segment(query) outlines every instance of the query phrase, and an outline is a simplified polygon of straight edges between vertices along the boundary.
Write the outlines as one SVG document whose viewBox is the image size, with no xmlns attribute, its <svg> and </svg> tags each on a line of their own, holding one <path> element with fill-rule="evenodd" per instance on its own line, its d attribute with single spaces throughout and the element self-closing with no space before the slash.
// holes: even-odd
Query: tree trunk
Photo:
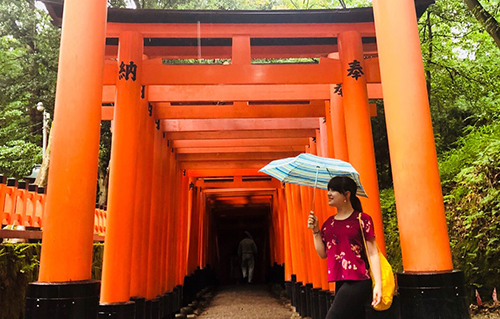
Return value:
<svg viewBox="0 0 500 319">
<path fill-rule="evenodd" d="M 103 207 L 106 206 L 107 202 L 108 180 L 109 180 L 109 170 L 104 170 L 106 171 L 99 170 L 98 177 L 98 205 Z"/>
<path fill-rule="evenodd" d="M 428 10 L 427 12 L 426 29 L 427 29 L 428 35 L 428 52 L 427 59 L 426 78 L 426 84 L 428 95 L 428 99 L 430 105 L 431 102 L 432 75 L 430 69 L 428 66 L 432 63 L 433 53 L 433 40 L 432 25 L 430 19 L 430 14 Z"/>
<path fill-rule="evenodd" d="M 50 153 L 52 136 L 50 133 L 48 137 L 47 146 L 45 152 L 40 169 L 34 183 L 40 187 L 45 187 L 47 186 L 49 170 L 50 160 Z"/>
<path fill-rule="evenodd" d="M 487 12 L 478 0 L 463 0 L 464 2 L 471 11 L 475 17 L 490 35 L 494 40 L 498 48 L 500 49 L 500 24 L 491 14 Z"/>
</svg>

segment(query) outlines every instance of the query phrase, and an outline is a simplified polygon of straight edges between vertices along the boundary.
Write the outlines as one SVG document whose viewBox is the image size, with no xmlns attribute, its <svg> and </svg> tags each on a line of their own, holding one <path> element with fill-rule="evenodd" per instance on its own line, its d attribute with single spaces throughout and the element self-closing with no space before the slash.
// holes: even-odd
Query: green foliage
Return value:
<svg viewBox="0 0 500 319">
<path fill-rule="evenodd" d="M 134 8 L 143 9 L 162 9 L 185 10 L 265 10 L 274 9 L 282 2 L 278 0 L 133 0 Z M 119 7 L 123 8 L 126 7 L 126 1 L 122 0 L 108 0 L 108 5 L 112 7 Z"/>
<path fill-rule="evenodd" d="M 29 117 L 25 115 L 22 109 L 22 102 L 17 101 L 9 104 L 4 107 L 0 106 L 1 113 L 0 118 L 0 174 L 19 179 L 30 174 L 35 164 L 41 162 L 41 158 L 42 152 L 40 147 L 32 141 L 37 138 L 34 138 L 30 131 L 31 127 Z"/>
<path fill-rule="evenodd" d="M 0 70 L 0 135 L 0 173 L 11 177 L 20 178 L 30 173 L 35 163 L 41 163 L 41 141 L 42 113 L 36 110 L 36 104 L 41 101 L 51 114 L 53 110 L 58 57 L 59 30 L 51 25 L 47 14 L 35 8 L 33 0 L 13 0 L 0 2 Z"/>
<path fill-rule="evenodd" d="M 4 145 L 0 146 L 0 173 L 6 176 L 17 178 L 19 179 L 30 174 L 36 163 L 40 163 L 42 156 L 40 147 L 32 143 L 21 140 L 12 140 L 14 141 L 9 141 Z"/>
<path fill-rule="evenodd" d="M 454 264 L 456 268 L 463 270 L 472 295 L 473 289 L 477 288 L 482 296 L 489 296 L 494 287 L 498 287 L 500 280 L 500 269 L 496 266 L 500 258 L 500 182 L 500 169 L 497 165 L 500 161 L 500 124 L 493 124 L 474 130 L 461 140 L 458 148 L 448 153 L 440 164 L 444 189 L 445 204 Z"/>
<path fill-rule="evenodd" d="M 307 9 L 325 9 L 363 7 L 371 7 L 371 1 L 367 0 L 132 0 L 134 7 L 140 9 L 164 9 L 187 10 L 261 10 L 294 9 L 306 10 Z M 123 8 L 127 6 L 127 1 L 121 0 L 108 0 L 108 6 L 112 7 Z"/>
<path fill-rule="evenodd" d="M 41 244 L 0 244 L 0 319 L 12 319 L 23 318 L 26 291 L 29 283 L 36 281 L 38 277 L 41 248 Z M 92 279 L 100 280 L 102 271 L 102 262 L 104 245 L 100 243 L 95 243 L 93 249 Z"/>
<path fill-rule="evenodd" d="M 372 5 L 371 1 L 365 0 L 283 0 L 282 8 L 291 9 L 332 9 L 360 7 L 371 7 Z"/>
<path fill-rule="evenodd" d="M 40 250 L 41 246 L 38 244 L 6 244 L 0 246 L 0 310 L 0 319 L 7 319 L 20 318 L 20 314 L 24 312 L 24 305 L 25 295 L 28 283 L 36 280 L 38 276 Z"/>
<path fill-rule="evenodd" d="M 438 154 L 451 149 L 456 141 L 465 134 L 464 129 L 470 125 L 479 126 L 494 122 L 498 117 L 500 113 L 498 106 L 499 102 L 500 84 L 498 80 L 500 73 L 500 51 L 492 39 L 467 8 L 462 0 L 440 0 L 430 6 L 426 13 L 419 21 L 419 26 L 424 64 L 429 89 L 431 112 L 433 120 Z"/>
<path fill-rule="evenodd" d="M 385 114 L 383 106 L 383 101 L 376 101 L 377 109 L 377 116 L 371 118 L 371 122 L 373 139 L 375 154 L 377 173 L 379 188 L 383 189 L 392 188 L 392 175 L 387 136 L 387 131 L 385 118 Z"/>
<path fill-rule="evenodd" d="M 111 152 L 111 142 L 112 138 L 111 129 L 111 121 L 102 121 L 101 124 L 100 142 L 99 149 L 99 168 L 100 174 L 105 175 L 109 164 Z"/>
<path fill-rule="evenodd" d="M 387 259 L 393 268 L 394 272 L 400 272 L 403 270 L 402 261 L 399 233 L 395 203 L 394 193 L 393 189 L 385 189 L 380 192 L 380 198 L 383 222 L 384 226 L 384 233 L 387 255 Z"/>
</svg>

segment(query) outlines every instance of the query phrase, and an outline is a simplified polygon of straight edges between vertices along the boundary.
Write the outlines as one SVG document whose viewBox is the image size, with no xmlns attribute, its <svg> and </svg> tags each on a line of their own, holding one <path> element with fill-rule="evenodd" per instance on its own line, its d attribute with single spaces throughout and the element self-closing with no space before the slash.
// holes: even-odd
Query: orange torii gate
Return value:
<svg viewBox="0 0 500 319">
<path fill-rule="evenodd" d="M 319 300 L 327 298 L 326 264 L 318 261 L 305 227 L 313 190 L 300 186 L 275 184 L 257 171 L 271 160 L 307 152 L 350 161 L 359 172 L 369 198 L 362 202 L 375 221 L 378 245 L 385 250 L 370 120 L 376 111 L 368 99 L 384 99 L 405 273 L 398 274 L 402 318 L 437 317 L 451 313 L 467 316 L 462 273 L 453 271 L 419 44 L 416 20 L 434 0 L 375 0 L 372 8 L 306 11 L 177 11 L 106 9 L 106 1 L 65 0 L 64 7 L 58 2 L 44 1 L 55 23 L 62 26 L 62 34 L 49 181 L 39 281 L 31 284 L 27 296 L 27 318 L 96 318 L 168 318 L 192 297 L 193 280 L 213 262 L 213 211 L 218 207 L 251 204 L 270 207 L 270 261 L 285 265 L 285 279 Z M 93 218 L 100 120 L 113 120 L 107 226 L 102 281 L 90 281 Z M 251 63 L 256 59 L 276 59 L 311 58 L 316 63 L 268 64 Z M 223 64 L 180 65 L 168 61 L 181 59 L 227 59 Z M 323 191 L 313 207 L 322 220 L 330 214 Z M 303 315 L 320 316 L 307 307 Z"/>
</svg>

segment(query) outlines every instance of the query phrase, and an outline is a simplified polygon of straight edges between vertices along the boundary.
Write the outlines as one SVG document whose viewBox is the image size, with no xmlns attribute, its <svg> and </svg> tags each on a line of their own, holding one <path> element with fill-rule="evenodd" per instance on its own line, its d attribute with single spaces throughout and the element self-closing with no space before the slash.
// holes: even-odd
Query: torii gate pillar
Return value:
<svg viewBox="0 0 500 319">
<path fill-rule="evenodd" d="M 63 19 L 55 110 L 55 116 L 52 134 L 51 164 L 45 213 L 39 281 L 29 285 L 26 298 L 26 318 L 97 318 L 99 282 L 91 280 L 91 276 L 96 179 L 88 177 L 97 176 L 102 93 L 103 68 L 107 6 L 107 0 L 86 1 L 82 0 L 66 0 Z"/>
<path fill-rule="evenodd" d="M 368 199 L 364 198 L 360 199 L 366 213 L 370 214 L 374 223 L 376 238 L 379 247 L 385 254 L 385 245 L 380 204 L 379 193 L 372 133 L 368 99 L 364 61 L 361 35 L 357 32 L 353 31 L 347 31 L 340 34 L 338 38 L 343 80 L 342 87 L 345 128 L 348 156 L 349 161 L 360 174 L 360 180 L 368 195 Z M 337 107 L 342 108 L 342 104 Z"/>
<path fill-rule="evenodd" d="M 463 273 L 453 270 L 439 174 L 419 40 L 414 0 L 374 0 L 373 5 L 386 119 L 402 253 L 404 273 L 398 274 L 399 291 L 401 300 L 401 314 L 403 319 L 424 318 L 469 318 L 468 305 L 465 294 Z"/>
</svg>

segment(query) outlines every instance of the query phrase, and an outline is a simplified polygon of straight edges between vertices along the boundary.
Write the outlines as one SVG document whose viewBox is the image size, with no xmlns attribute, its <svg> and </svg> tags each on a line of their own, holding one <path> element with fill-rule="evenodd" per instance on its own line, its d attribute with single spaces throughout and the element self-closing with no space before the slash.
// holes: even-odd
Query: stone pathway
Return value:
<svg viewBox="0 0 500 319">
<path fill-rule="evenodd" d="M 295 317 L 289 304 L 272 295 L 267 285 L 236 285 L 232 286 L 224 286 L 219 288 L 209 305 L 202 312 L 197 318 L 202 319 L 287 319 Z"/>
</svg>

